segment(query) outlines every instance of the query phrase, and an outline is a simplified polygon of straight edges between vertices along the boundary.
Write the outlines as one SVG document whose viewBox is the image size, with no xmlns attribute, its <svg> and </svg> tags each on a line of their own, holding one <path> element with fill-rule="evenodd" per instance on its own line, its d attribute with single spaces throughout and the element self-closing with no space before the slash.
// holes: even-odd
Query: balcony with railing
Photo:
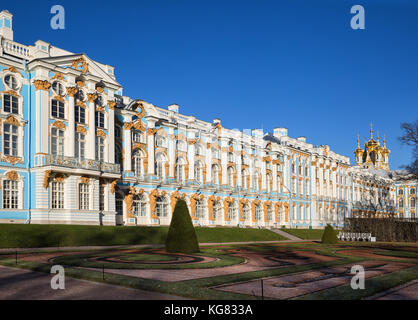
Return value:
<svg viewBox="0 0 418 320">
<path fill-rule="evenodd" d="M 44 166 L 56 166 L 74 169 L 81 169 L 98 171 L 106 173 L 116 174 L 120 174 L 120 165 L 111 163 L 102 162 L 94 160 L 86 159 L 81 159 L 70 157 L 61 156 L 53 155 L 37 155 L 35 159 L 35 166 L 41 167 Z"/>
<path fill-rule="evenodd" d="M 4 38 L 1 44 L 2 50 L 2 51 L 7 54 L 11 55 L 24 59 L 29 60 L 30 58 L 30 52 L 29 47 L 15 42 L 11 40 L 5 39 Z"/>
</svg>

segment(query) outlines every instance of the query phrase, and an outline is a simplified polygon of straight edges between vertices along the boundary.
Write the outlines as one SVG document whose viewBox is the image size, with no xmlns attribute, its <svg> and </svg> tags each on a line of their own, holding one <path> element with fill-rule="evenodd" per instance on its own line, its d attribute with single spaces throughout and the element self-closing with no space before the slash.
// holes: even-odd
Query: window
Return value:
<svg viewBox="0 0 418 320">
<path fill-rule="evenodd" d="M 167 217 L 168 215 L 168 206 L 167 202 L 164 197 L 158 197 L 156 203 L 156 213 L 157 217 Z"/>
<path fill-rule="evenodd" d="M 17 156 L 18 154 L 18 127 L 14 125 L 6 124 L 4 126 L 4 149 L 3 151 L 5 155 L 12 156 Z"/>
<path fill-rule="evenodd" d="M 101 106 L 103 106 L 104 102 L 103 96 L 102 95 L 98 95 L 96 101 L 95 100 L 96 105 Z"/>
<path fill-rule="evenodd" d="M 79 186 L 79 209 L 82 210 L 89 210 L 89 185 L 85 183 L 80 183 Z"/>
<path fill-rule="evenodd" d="M 271 205 L 267 207 L 267 221 L 272 221 L 273 219 L 273 206 Z"/>
<path fill-rule="evenodd" d="M 198 145 L 196 145 L 195 150 L 195 154 L 198 155 L 203 155 L 203 150 L 202 146 Z"/>
<path fill-rule="evenodd" d="M 122 130 L 120 126 L 116 125 L 115 126 L 115 137 L 120 139 L 121 137 L 122 139 Z"/>
<path fill-rule="evenodd" d="M 96 136 L 96 160 L 102 162 L 104 161 L 105 140 L 103 137 Z"/>
<path fill-rule="evenodd" d="M 52 89 L 56 95 L 63 96 L 65 95 L 65 91 L 64 87 L 61 83 L 57 82 L 53 82 L 52 87 Z"/>
<path fill-rule="evenodd" d="M 227 177 L 228 181 L 227 182 L 230 187 L 234 187 L 234 169 L 231 167 L 230 166 L 227 170 Z"/>
<path fill-rule="evenodd" d="M 184 141 L 178 140 L 176 146 L 177 146 L 177 150 L 179 151 L 183 151 L 183 152 L 187 151 L 186 144 Z"/>
<path fill-rule="evenodd" d="M 219 152 L 218 150 L 213 148 L 212 150 L 211 148 L 212 158 L 215 159 L 220 159 Z"/>
<path fill-rule="evenodd" d="M 205 207 L 203 201 L 204 200 L 197 200 L 196 203 L 196 217 L 199 219 L 204 219 L 205 217 Z"/>
<path fill-rule="evenodd" d="M 194 171 L 195 176 L 195 180 L 200 183 L 202 183 L 202 168 L 203 166 L 201 162 L 197 162 L 195 165 L 195 173 Z"/>
<path fill-rule="evenodd" d="M 308 176 L 309 172 L 308 171 L 308 167 L 305 167 L 305 176 Z"/>
<path fill-rule="evenodd" d="M 410 194 L 413 195 L 415 194 L 415 188 L 411 188 L 410 190 Z"/>
<path fill-rule="evenodd" d="M 243 217 L 244 220 L 248 220 L 250 217 L 250 206 L 247 204 L 246 203 L 243 207 L 242 213 Z"/>
<path fill-rule="evenodd" d="M 229 204 L 228 211 L 228 218 L 231 219 L 231 220 L 236 218 L 237 209 L 236 204 L 237 203 L 233 202 Z"/>
<path fill-rule="evenodd" d="M 221 206 L 220 202 L 215 202 L 213 205 L 212 218 L 215 219 L 218 217 L 221 217 Z"/>
<path fill-rule="evenodd" d="M 18 187 L 18 182 L 16 181 L 8 180 L 4 180 L 3 183 L 3 208 L 6 209 L 18 209 L 18 194 L 19 196 Z"/>
<path fill-rule="evenodd" d="M 132 141 L 135 143 L 145 143 L 145 135 L 138 131 L 134 130 L 132 132 Z"/>
<path fill-rule="evenodd" d="M 266 177 L 267 191 L 268 193 L 272 192 L 272 179 L 270 174 L 267 174 Z"/>
<path fill-rule="evenodd" d="M 51 107 L 52 109 L 51 111 L 52 117 L 63 119 L 64 117 L 64 103 L 60 101 L 53 99 L 51 103 Z"/>
<path fill-rule="evenodd" d="M 243 189 L 246 189 L 248 187 L 247 184 L 247 174 L 245 170 L 242 170 L 241 177 L 241 185 Z"/>
<path fill-rule="evenodd" d="M 164 169 L 165 159 L 163 155 L 159 154 L 157 157 L 155 167 L 156 165 L 156 174 L 158 178 L 164 178 Z"/>
<path fill-rule="evenodd" d="M 51 185 L 51 205 L 52 209 L 64 209 L 64 184 L 61 182 L 52 182 Z"/>
<path fill-rule="evenodd" d="M 18 98 L 12 95 L 4 94 L 4 102 L 3 104 L 4 112 L 15 114 L 19 114 L 18 99 Z"/>
<path fill-rule="evenodd" d="M 140 217 L 145 217 L 146 215 L 146 202 L 144 196 L 140 195 L 136 195 L 133 199 L 133 211 L 135 216 Z"/>
<path fill-rule="evenodd" d="M 300 164 L 298 167 L 298 174 L 301 175 L 302 175 L 302 167 Z"/>
<path fill-rule="evenodd" d="M 229 152 L 228 155 L 228 162 L 234 162 L 234 154 L 231 152 Z"/>
<path fill-rule="evenodd" d="M 97 111 L 95 113 L 95 123 L 96 127 L 100 128 L 104 128 L 104 119 L 105 117 L 103 112 Z"/>
<path fill-rule="evenodd" d="M 99 188 L 99 209 L 100 211 L 104 211 L 105 209 L 105 187 L 104 185 L 100 185 Z"/>
<path fill-rule="evenodd" d="M 81 101 L 84 101 L 86 97 L 85 93 L 84 92 L 84 91 L 79 89 L 77 93 L 77 99 Z"/>
<path fill-rule="evenodd" d="M 185 180 L 185 163 L 183 159 L 182 158 L 178 158 L 176 162 L 175 173 L 176 181 L 180 182 L 184 182 Z"/>
<path fill-rule="evenodd" d="M 411 208 L 415 208 L 416 204 L 415 198 L 413 197 L 411 198 L 410 199 L 410 206 Z"/>
<path fill-rule="evenodd" d="M 256 221 L 260 221 L 262 216 L 262 209 L 260 205 L 256 205 L 255 210 L 255 219 Z"/>
<path fill-rule="evenodd" d="M 295 171 L 295 166 L 293 163 L 291 166 L 291 171 L 294 175 Z"/>
<path fill-rule="evenodd" d="M 76 137 L 75 141 L 76 145 L 75 153 L 75 157 L 79 159 L 84 160 L 85 156 L 85 135 L 82 133 L 76 133 Z"/>
<path fill-rule="evenodd" d="M 59 156 L 63 156 L 64 154 L 64 131 L 56 128 L 52 128 L 51 131 L 51 151 L 52 155 Z"/>
<path fill-rule="evenodd" d="M 123 196 L 121 194 L 117 193 L 116 196 L 115 204 L 116 206 L 116 211 L 118 215 L 122 215 L 123 213 Z"/>
<path fill-rule="evenodd" d="M 136 150 L 134 154 L 133 155 L 132 161 L 132 165 L 134 172 L 135 176 L 138 177 L 142 176 L 144 174 L 143 165 L 143 154 L 141 150 Z"/>
<path fill-rule="evenodd" d="M 85 109 L 83 107 L 79 106 L 75 106 L 75 122 L 84 124 L 86 121 L 85 122 L 86 117 L 85 116 Z"/>
<path fill-rule="evenodd" d="M 156 143 L 157 148 L 158 147 L 162 147 L 165 148 L 166 146 L 166 142 L 164 137 L 160 135 L 156 135 L 155 139 Z"/>
<path fill-rule="evenodd" d="M 17 90 L 18 88 L 18 83 L 16 77 L 15 77 L 12 75 L 6 75 L 4 79 L 6 84 L 9 88 L 13 90 Z"/>
<path fill-rule="evenodd" d="M 116 144 L 115 147 L 115 163 L 121 165 L 122 163 L 122 150 L 120 145 Z"/>
<path fill-rule="evenodd" d="M 219 181 L 219 167 L 215 164 L 213 165 L 212 166 L 211 173 L 212 183 L 214 184 L 218 184 L 222 181 Z"/>
<path fill-rule="evenodd" d="M 399 195 L 403 195 L 403 189 L 399 189 L 398 193 Z"/>
<path fill-rule="evenodd" d="M 399 207 L 402 208 L 403 208 L 403 200 L 401 197 L 399 200 Z"/>
</svg>

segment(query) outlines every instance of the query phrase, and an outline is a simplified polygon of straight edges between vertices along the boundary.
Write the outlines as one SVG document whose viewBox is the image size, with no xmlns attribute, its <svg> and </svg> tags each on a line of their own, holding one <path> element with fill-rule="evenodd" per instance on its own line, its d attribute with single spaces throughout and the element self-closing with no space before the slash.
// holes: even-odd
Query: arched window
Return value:
<svg viewBox="0 0 418 320">
<path fill-rule="evenodd" d="M 250 217 L 250 208 L 249 204 L 245 204 L 243 207 L 242 212 L 243 218 L 244 220 L 248 220 Z"/>
<path fill-rule="evenodd" d="M 399 195 L 403 195 L 403 189 L 399 189 L 398 193 Z"/>
<path fill-rule="evenodd" d="M 205 210 L 204 201 L 202 200 L 197 200 L 196 203 L 196 217 L 199 219 L 204 219 L 205 217 Z"/>
<path fill-rule="evenodd" d="M 167 197 L 157 197 L 156 202 L 156 216 L 159 217 L 167 217 L 168 215 L 168 202 L 166 198 Z"/>
<path fill-rule="evenodd" d="M 202 162 L 199 161 L 195 163 L 195 172 L 194 170 L 195 181 L 201 183 L 203 182 L 203 178 L 202 174 L 203 166 Z"/>
<path fill-rule="evenodd" d="M 214 202 L 213 207 L 212 214 L 212 218 L 215 219 L 221 216 L 221 204 L 218 200 L 217 202 Z"/>
<path fill-rule="evenodd" d="M 186 163 L 184 159 L 182 158 L 178 158 L 176 161 L 175 173 L 176 181 L 181 183 L 185 181 L 185 169 Z"/>
<path fill-rule="evenodd" d="M 267 208 L 267 221 L 272 221 L 273 219 L 273 206 L 271 205 L 270 204 Z"/>
<path fill-rule="evenodd" d="M 135 195 L 133 199 L 133 212 L 135 216 L 140 217 L 145 217 L 146 215 L 146 201 L 144 196 L 142 195 Z"/>
<path fill-rule="evenodd" d="M 213 164 L 211 169 L 211 173 L 212 183 L 214 184 L 218 184 L 220 183 L 219 178 L 219 169 L 218 165 L 214 164 Z"/>
<path fill-rule="evenodd" d="M 256 205 L 255 210 L 255 219 L 256 221 L 260 221 L 262 216 L 262 209 L 261 205 Z"/>
<path fill-rule="evenodd" d="M 229 186 L 234 187 L 234 169 L 231 167 L 230 166 L 227 170 L 227 178 L 228 178 L 227 182 Z"/>
<path fill-rule="evenodd" d="M 231 220 L 236 218 L 237 208 L 235 200 L 234 202 L 229 203 L 228 212 L 228 218 L 231 219 Z"/>
<path fill-rule="evenodd" d="M 266 177 L 267 191 L 268 193 L 272 192 L 271 188 L 272 189 L 271 185 L 272 187 L 272 179 L 270 174 L 267 174 Z"/>
<path fill-rule="evenodd" d="M 156 176 L 161 179 L 165 177 L 164 169 L 165 161 L 166 161 L 164 155 L 160 153 L 160 154 L 157 155 L 156 160 L 155 168 Z"/>
<path fill-rule="evenodd" d="M 402 208 L 403 208 L 403 198 L 400 198 L 398 204 L 399 202 L 399 207 Z"/>
<path fill-rule="evenodd" d="M 244 168 L 244 170 L 242 170 L 241 175 L 241 185 L 243 189 L 247 189 L 248 188 L 247 183 L 247 172 Z"/>
<path fill-rule="evenodd" d="M 138 149 L 133 153 L 132 160 L 132 168 L 136 177 L 139 177 L 144 175 L 144 170 L 143 163 L 144 155 L 142 150 Z"/>
<path fill-rule="evenodd" d="M 415 191 L 416 193 L 415 188 L 411 188 L 410 190 L 410 194 L 413 195 L 415 195 Z"/>
</svg>

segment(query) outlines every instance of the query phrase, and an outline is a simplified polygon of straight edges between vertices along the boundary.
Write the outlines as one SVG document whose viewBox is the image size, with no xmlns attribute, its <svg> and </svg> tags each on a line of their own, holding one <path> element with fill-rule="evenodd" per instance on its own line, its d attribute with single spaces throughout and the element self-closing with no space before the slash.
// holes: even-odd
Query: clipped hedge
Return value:
<svg viewBox="0 0 418 320">
<path fill-rule="evenodd" d="M 335 231 L 332 226 L 328 224 L 325 228 L 324 232 L 322 236 L 321 242 L 324 244 L 334 244 L 338 243 L 338 240 L 337 235 L 338 231 Z"/>
<path fill-rule="evenodd" d="M 165 245 L 167 252 L 180 253 L 193 253 L 200 252 L 196 232 L 193 225 L 186 202 L 180 199 L 177 202 L 174 210 Z"/>
</svg>

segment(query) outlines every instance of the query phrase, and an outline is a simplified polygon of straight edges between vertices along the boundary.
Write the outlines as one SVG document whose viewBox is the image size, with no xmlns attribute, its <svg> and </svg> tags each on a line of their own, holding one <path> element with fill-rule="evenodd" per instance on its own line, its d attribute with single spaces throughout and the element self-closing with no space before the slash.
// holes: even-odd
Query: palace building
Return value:
<svg viewBox="0 0 418 320">
<path fill-rule="evenodd" d="M 15 42 L 13 38 L 13 15 L 4 10 L 0 14 L 0 223 L 127 225 L 168 225 L 177 199 L 186 199 L 194 224 L 205 226 L 224 226 L 321 228 L 329 224 L 341 227 L 346 217 L 370 215 L 380 217 L 395 216 L 414 217 L 416 210 L 416 181 L 407 186 L 398 184 L 389 177 L 389 150 L 372 136 L 363 148 L 355 149 L 356 165 L 351 167 L 349 157 L 335 153 L 326 145 L 316 146 L 307 142 L 305 137 L 291 138 L 286 128 L 277 127 L 272 133 L 264 134 L 260 129 L 243 132 L 223 127 L 220 118 L 210 123 L 181 113 L 178 104 L 161 108 L 143 100 L 124 96 L 122 87 L 116 79 L 114 67 L 94 61 L 84 54 L 76 54 L 59 48 L 40 40 L 29 46 Z"/>
</svg>

